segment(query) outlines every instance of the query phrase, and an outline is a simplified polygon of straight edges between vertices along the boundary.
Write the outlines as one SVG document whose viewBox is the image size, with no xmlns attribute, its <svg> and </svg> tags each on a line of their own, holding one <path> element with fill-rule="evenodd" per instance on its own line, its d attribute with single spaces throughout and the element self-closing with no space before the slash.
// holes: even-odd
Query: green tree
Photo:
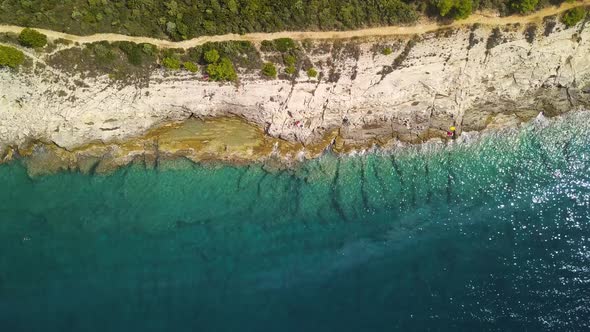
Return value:
<svg viewBox="0 0 590 332">
<path fill-rule="evenodd" d="M 473 6 L 472 0 L 457 0 L 455 4 L 454 17 L 456 19 L 464 19 L 468 17 L 471 15 Z"/>
<path fill-rule="evenodd" d="M 229 58 L 224 57 L 217 63 L 207 65 L 207 72 L 211 80 L 218 81 L 233 81 L 237 80 L 237 75 L 234 68 L 233 64 Z"/>
<path fill-rule="evenodd" d="M 383 49 L 382 52 L 383 55 L 389 55 L 393 53 L 393 52 L 391 48 L 392 47 L 387 47 Z"/>
<path fill-rule="evenodd" d="M 525 14 L 534 11 L 536 7 L 539 2 L 539 0 L 515 0 L 511 3 L 511 7 L 518 12 L 522 14 Z"/>
<path fill-rule="evenodd" d="M 227 3 L 228 9 L 234 14 L 238 14 L 238 5 L 236 1 L 237 0 L 228 0 Z"/>
<path fill-rule="evenodd" d="M 45 46 L 47 43 L 47 36 L 35 30 L 28 28 L 24 28 L 19 35 L 19 43 L 22 45 L 27 47 L 38 48 Z"/>
<path fill-rule="evenodd" d="M 13 68 L 17 67 L 23 63 L 25 58 L 23 52 L 12 47 L 2 46 L 0 44 L 0 66 L 7 66 Z"/>
<path fill-rule="evenodd" d="M 308 77 L 313 78 L 314 78 L 318 75 L 317 71 L 313 68 L 309 68 L 307 71 L 307 73 Z"/>
<path fill-rule="evenodd" d="M 262 70 L 262 74 L 267 77 L 274 78 L 275 78 L 277 74 L 277 70 L 274 64 L 269 62 L 268 62 L 264 64 Z"/>
<path fill-rule="evenodd" d="M 442 17 L 452 16 L 455 19 L 464 19 L 468 17 L 472 13 L 473 5 L 473 0 L 435 0 L 434 4 L 439 11 L 439 15 Z"/>
<path fill-rule="evenodd" d="M 435 5 L 439 11 L 439 15 L 443 17 L 444 17 L 453 9 L 454 5 L 454 1 L 452 0 L 436 0 Z"/>
<path fill-rule="evenodd" d="M 191 62 L 187 61 L 188 62 L 184 62 L 183 67 L 190 72 L 194 72 L 193 73 L 198 71 L 198 66 L 195 64 Z"/>
<path fill-rule="evenodd" d="M 215 48 L 204 53 L 204 58 L 207 63 L 212 64 L 217 63 L 218 59 L 219 61 L 220 56 L 217 50 Z"/>
<path fill-rule="evenodd" d="M 180 69 L 180 64 L 181 66 L 180 60 L 174 57 L 165 57 L 162 61 L 162 65 L 167 68 L 172 70 L 176 70 Z"/>
<path fill-rule="evenodd" d="M 584 8 L 580 7 L 576 7 L 569 10 L 565 12 L 561 18 L 562 23 L 566 25 L 568 28 L 573 26 L 585 18 L 586 14 L 586 10 Z"/>
<path fill-rule="evenodd" d="M 290 75 L 292 75 L 296 73 L 296 69 L 294 65 L 289 65 L 285 70 L 286 73 Z"/>
</svg>

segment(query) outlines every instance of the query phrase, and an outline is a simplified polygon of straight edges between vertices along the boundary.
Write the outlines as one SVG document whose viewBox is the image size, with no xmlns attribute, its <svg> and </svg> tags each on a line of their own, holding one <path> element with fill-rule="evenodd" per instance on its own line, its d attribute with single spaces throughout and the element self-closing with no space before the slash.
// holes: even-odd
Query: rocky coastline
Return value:
<svg viewBox="0 0 590 332">
<path fill-rule="evenodd" d="M 311 78 L 302 73 L 296 78 L 262 79 L 257 71 L 239 70 L 238 84 L 209 82 L 201 73 L 152 71 L 143 83 L 115 83 L 107 76 L 92 76 L 81 72 L 75 75 L 55 67 L 34 53 L 28 54 L 35 60 L 29 72 L 17 72 L 6 69 L 0 70 L 0 159 L 4 162 L 25 156 L 33 175 L 67 169 L 85 172 L 105 172 L 138 160 L 155 166 L 160 158 L 181 157 L 195 161 L 256 162 L 272 159 L 286 164 L 319 156 L 328 149 L 342 154 L 374 147 L 388 147 L 403 143 L 420 143 L 432 140 L 445 141 L 448 127 L 457 126 L 457 134 L 517 126 L 534 118 L 540 113 L 550 117 L 585 108 L 590 104 L 590 31 L 584 22 L 567 29 L 554 16 L 535 23 L 498 26 L 476 25 L 444 29 L 419 35 L 361 38 L 330 41 L 308 41 L 302 48 L 306 62 L 318 69 L 319 77 Z M 271 60 L 276 54 L 260 51 L 260 45 L 256 44 L 263 60 Z M 392 54 L 381 54 L 384 47 L 391 48 Z"/>
</svg>

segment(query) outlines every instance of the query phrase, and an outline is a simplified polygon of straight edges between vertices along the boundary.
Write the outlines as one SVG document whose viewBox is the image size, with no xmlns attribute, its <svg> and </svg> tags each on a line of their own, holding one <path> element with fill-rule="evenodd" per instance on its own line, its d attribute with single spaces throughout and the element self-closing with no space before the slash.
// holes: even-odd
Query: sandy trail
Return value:
<svg viewBox="0 0 590 332">
<path fill-rule="evenodd" d="M 162 48 L 188 48 L 201 45 L 207 42 L 216 42 L 233 40 L 257 42 L 279 38 L 291 38 L 296 40 L 313 39 L 342 39 L 346 38 L 420 34 L 430 32 L 445 28 L 456 27 L 478 23 L 486 25 L 502 25 L 519 23 L 523 24 L 541 21 L 543 17 L 554 15 L 578 6 L 590 5 L 590 0 L 584 0 L 571 3 L 563 3 L 560 7 L 551 6 L 526 16 L 515 16 L 500 17 L 476 13 L 466 19 L 457 21 L 444 25 L 430 21 L 425 21 L 414 26 L 397 26 L 379 27 L 348 31 L 287 31 L 272 33 L 251 33 L 242 35 L 234 34 L 229 34 L 213 36 L 204 36 L 184 41 L 176 42 L 162 39 L 107 33 L 103 33 L 85 36 L 81 36 L 43 29 L 35 29 L 45 34 L 51 39 L 63 38 L 82 44 L 104 41 L 128 41 L 138 43 L 150 43 Z M 20 33 L 23 27 L 7 25 L 0 25 L 0 32 Z"/>
</svg>

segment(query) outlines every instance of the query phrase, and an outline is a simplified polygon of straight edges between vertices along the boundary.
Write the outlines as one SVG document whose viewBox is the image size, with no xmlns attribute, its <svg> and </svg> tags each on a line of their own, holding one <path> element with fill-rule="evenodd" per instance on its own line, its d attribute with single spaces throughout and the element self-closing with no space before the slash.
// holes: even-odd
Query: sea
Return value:
<svg viewBox="0 0 590 332">
<path fill-rule="evenodd" d="M 485 134 L 462 143 L 430 144 L 351 156 L 326 155 L 285 170 L 263 164 L 241 165 L 205 165 L 181 160 L 169 161 L 154 169 L 135 164 L 106 175 L 68 171 L 30 178 L 22 160 L 0 165 L 0 331 L 32 331 L 282 331 L 590 331 L 590 112 L 579 112 L 548 121 L 536 121 L 520 128 Z"/>
</svg>

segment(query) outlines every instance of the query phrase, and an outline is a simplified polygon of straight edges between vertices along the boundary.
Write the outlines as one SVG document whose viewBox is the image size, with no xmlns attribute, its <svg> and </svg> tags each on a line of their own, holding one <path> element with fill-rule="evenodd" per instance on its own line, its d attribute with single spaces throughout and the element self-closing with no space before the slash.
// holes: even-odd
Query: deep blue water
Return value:
<svg viewBox="0 0 590 332">
<path fill-rule="evenodd" d="M 339 158 L 329 155 L 291 171 L 267 171 L 260 164 L 247 167 L 208 167 L 184 163 L 153 170 L 134 165 L 107 176 L 64 173 L 31 179 L 19 162 L 0 166 L 0 331 L 496 331 L 580 331 L 590 329 L 590 115 L 576 114 L 557 121 L 545 129 L 530 126 L 518 132 L 489 136 L 476 142 L 444 148 L 419 147 L 383 154 Z"/>
</svg>

